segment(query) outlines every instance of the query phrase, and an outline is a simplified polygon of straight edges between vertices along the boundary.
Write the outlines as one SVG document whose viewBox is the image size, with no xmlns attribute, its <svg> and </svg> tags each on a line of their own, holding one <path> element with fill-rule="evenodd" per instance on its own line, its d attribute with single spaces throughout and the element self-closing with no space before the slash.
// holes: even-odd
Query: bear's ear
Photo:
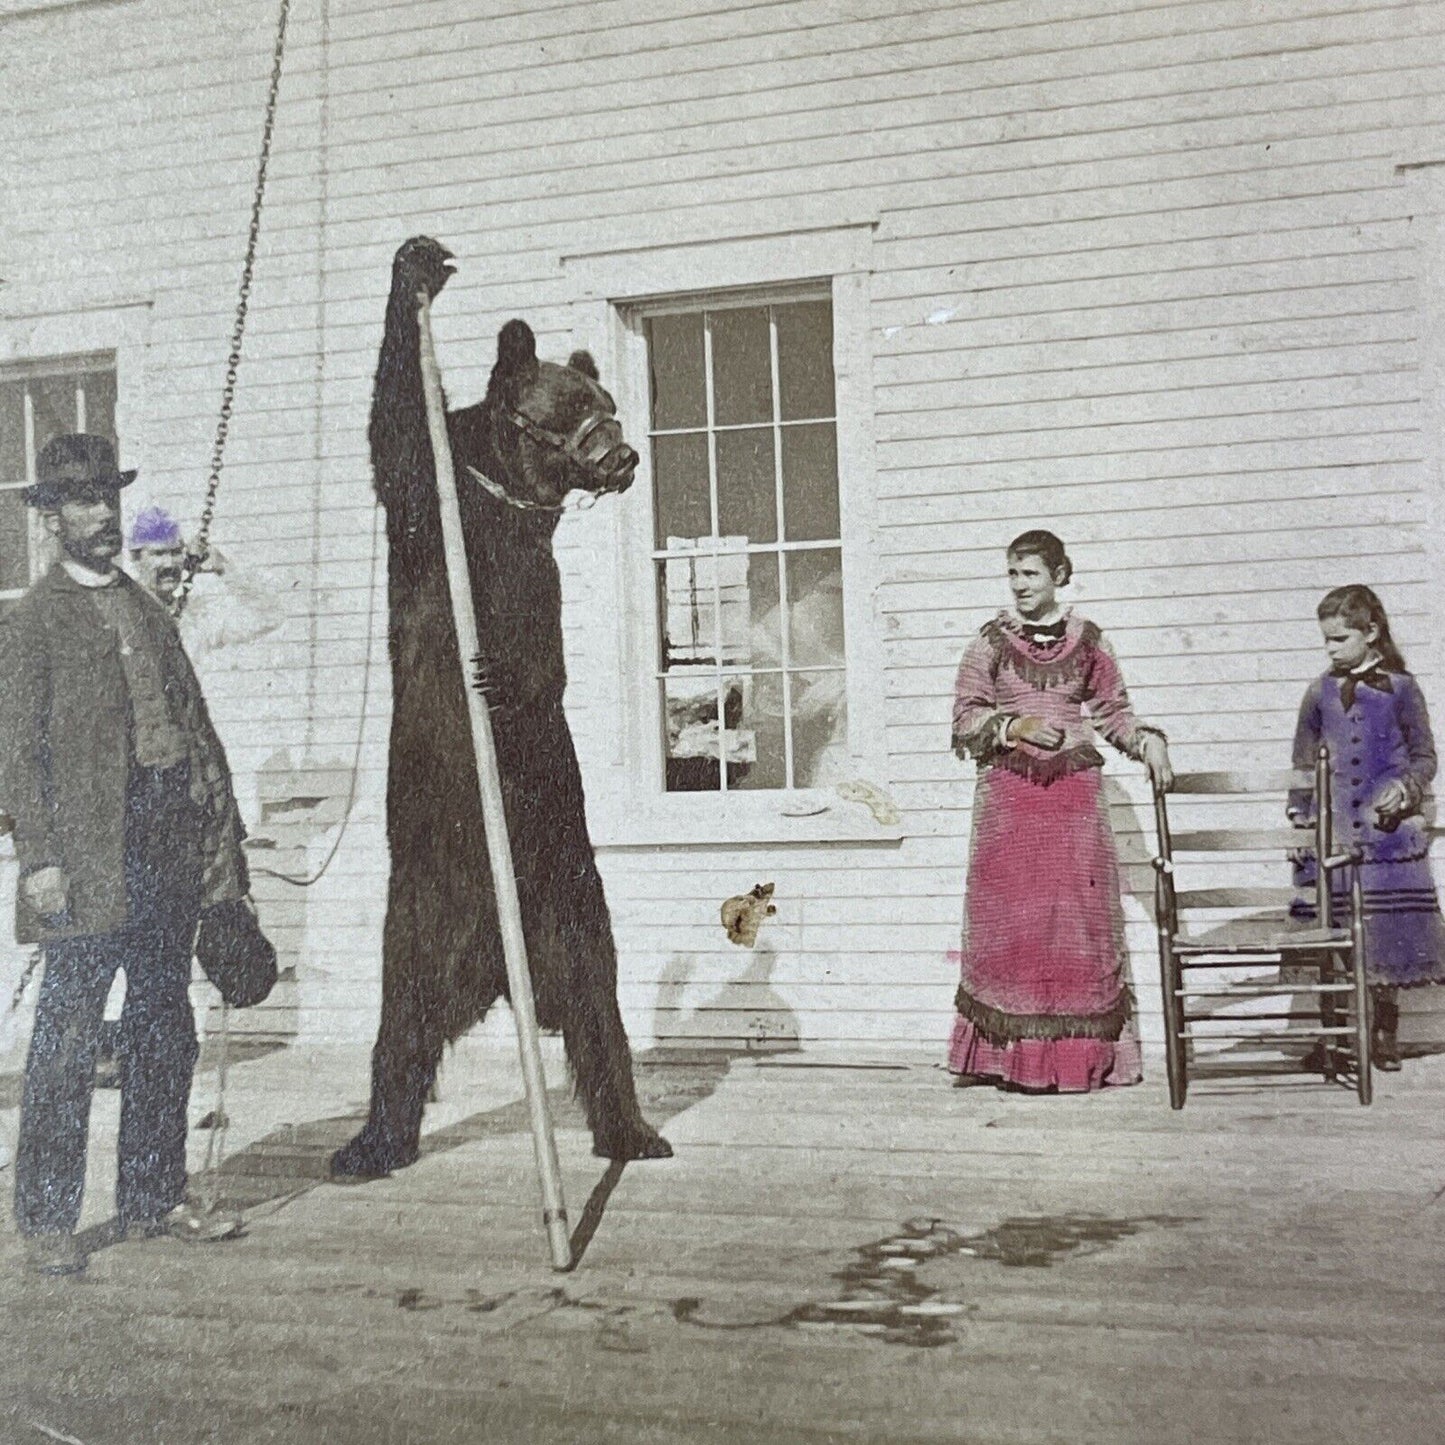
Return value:
<svg viewBox="0 0 1445 1445">
<path fill-rule="evenodd" d="M 519 319 L 511 319 L 503 326 L 498 336 L 497 357 L 491 379 L 491 386 L 502 388 L 510 397 L 533 383 L 538 373 L 535 337 L 527 323 Z"/>
<path fill-rule="evenodd" d="M 590 352 L 583 350 L 576 350 L 569 356 L 567 364 L 569 368 L 577 371 L 595 382 L 600 380 L 600 374 L 596 363 Z"/>
</svg>

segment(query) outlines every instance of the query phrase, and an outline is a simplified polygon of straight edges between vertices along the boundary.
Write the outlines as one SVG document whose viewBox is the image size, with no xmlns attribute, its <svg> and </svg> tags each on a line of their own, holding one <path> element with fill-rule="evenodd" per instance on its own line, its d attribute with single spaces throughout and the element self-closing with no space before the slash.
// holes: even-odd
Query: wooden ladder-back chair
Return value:
<svg viewBox="0 0 1445 1445">
<path fill-rule="evenodd" d="M 1284 826 L 1268 829 L 1219 828 L 1172 832 L 1167 795 L 1153 788 L 1159 854 L 1153 861 L 1168 1078 L 1172 1108 L 1182 1109 L 1186 1098 L 1192 1039 L 1237 1039 L 1276 1043 L 1290 1037 L 1320 1040 L 1326 1079 L 1335 1078 L 1342 1057 L 1351 1055 L 1360 1104 L 1371 1103 L 1370 1002 L 1366 983 L 1362 892 L 1356 851 L 1336 852 L 1331 813 L 1328 751 L 1320 748 L 1314 773 L 1189 773 L 1176 776 L 1170 793 L 1219 800 L 1271 793 L 1270 806 L 1283 812 L 1283 793 L 1313 784 L 1316 802 L 1313 844 L 1317 867 L 1315 926 L 1289 917 L 1290 889 L 1252 886 L 1182 889 L 1178 882 L 1181 855 L 1204 862 L 1215 857 L 1267 854 L 1285 868 L 1287 855 L 1311 836 L 1303 830 Z M 1216 1010 L 1288 994 L 1317 996 L 1319 1011 L 1213 1012 L 1191 1010 L 1194 1000 Z M 1307 965 L 1314 970 L 1306 981 L 1230 978 L 1231 972 L 1271 965 Z M 1340 869 L 1349 869 L 1348 909 L 1337 909 L 1329 880 Z M 1310 1028 L 1264 1030 L 1259 1024 L 1310 1021 Z M 1219 922 L 1222 911 L 1252 910 L 1247 916 Z M 1196 1034 L 1191 1026 L 1204 1023 L 1224 1029 Z M 1192 981 L 1206 970 L 1225 982 Z"/>
</svg>

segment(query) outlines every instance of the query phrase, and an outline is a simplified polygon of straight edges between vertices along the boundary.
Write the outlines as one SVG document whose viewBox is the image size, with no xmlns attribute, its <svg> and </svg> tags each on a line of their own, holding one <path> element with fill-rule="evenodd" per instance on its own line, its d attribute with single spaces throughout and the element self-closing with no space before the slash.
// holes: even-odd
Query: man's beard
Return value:
<svg viewBox="0 0 1445 1445">
<path fill-rule="evenodd" d="M 115 558 L 121 549 L 121 535 L 118 528 L 112 530 L 108 528 L 81 539 L 62 539 L 62 547 L 68 557 L 82 566 L 95 571 L 108 571 L 113 567 Z"/>
</svg>

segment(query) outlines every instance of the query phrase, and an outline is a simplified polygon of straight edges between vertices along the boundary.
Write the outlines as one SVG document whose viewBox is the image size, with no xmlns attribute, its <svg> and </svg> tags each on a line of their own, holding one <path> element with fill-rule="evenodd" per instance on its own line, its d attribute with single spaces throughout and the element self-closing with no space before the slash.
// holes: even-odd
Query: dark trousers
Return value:
<svg viewBox="0 0 1445 1445">
<path fill-rule="evenodd" d="M 24 1081 L 16 1162 L 16 1218 L 23 1234 L 73 1232 L 80 1214 L 95 1066 L 106 998 L 117 970 L 126 971 L 126 989 L 119 1039 L 121 1106 L 118 1153 L 117 1211 L 123 1223 L 158 1218 L 183 1200 L 186 1186 L 185 1151 L 189 1092 L 198 1050 L 188 990 L 200 900 L 199 829 L 185 768 L 134 771 L 127 797 L 125 863 L 130 918 L 115 932 L 46 944 L 44 972 Z"/>
</svg>

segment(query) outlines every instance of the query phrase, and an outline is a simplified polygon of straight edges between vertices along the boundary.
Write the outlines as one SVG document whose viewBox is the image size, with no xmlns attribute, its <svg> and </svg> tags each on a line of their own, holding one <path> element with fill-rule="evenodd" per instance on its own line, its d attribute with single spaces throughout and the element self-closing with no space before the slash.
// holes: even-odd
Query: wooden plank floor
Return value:
<svg viewBox="0 0 1445 1445">
<path fill-rule="evenodd" d="M 234 1123 L 219 1187 L 246 1210 L 246 1235 L 225 1245 L 108 1244 L 116 1095 L 98 1093 L 84 1228 L 96 1248 L 85 1276 L 56 1282 L 28 1276 L 8 1223 L 0 1241 L 0 1436 L 4 1441 L 237 1445 L 306 1441 L 441 1445 L 451 1442 L 1090 1442 L 1211 1445 L 1363 1438 L 1381 1444 L 1441 1439 L 1445 1348 L 1445 1056 L 1422 1058 L 1379 1080 L 1373 1108 L 1307 1077 L 1229 1077 L 1197 1085 L 1183 1114 L 1170 1113 L 1160 1083 L 1089 1098 L 1040 1099 L 953 1088 L 927 1060 L 853 1069 L 811 1055 L 752 1058 L 643 1056 L 639 1082 L 678 1157 L 619 1170 L 592 1158 L 576 1111 L 557 1090 L 559 1134 L 572 1220 L 590 1239 L 573 1273 L 548 1270 L 515 1068 L 501 1056 L 454 1060 L 430 1117 L 424 1159 L 394 1178 L 354 1187 L 324 1182 L 325 1155 L 353 1130 L 366 1084 L 364 1051 L 287 1049 L 233 1067 L 227 1104 Z M 14 1088 L 0 1094 L 0 1137 L 13 1144 Z M 192 1118 L 210 1108 L 214 1075 L 201 1074 Z M 208 1136 L 192 1133 L 198 1168 Z"/>
</svg>

